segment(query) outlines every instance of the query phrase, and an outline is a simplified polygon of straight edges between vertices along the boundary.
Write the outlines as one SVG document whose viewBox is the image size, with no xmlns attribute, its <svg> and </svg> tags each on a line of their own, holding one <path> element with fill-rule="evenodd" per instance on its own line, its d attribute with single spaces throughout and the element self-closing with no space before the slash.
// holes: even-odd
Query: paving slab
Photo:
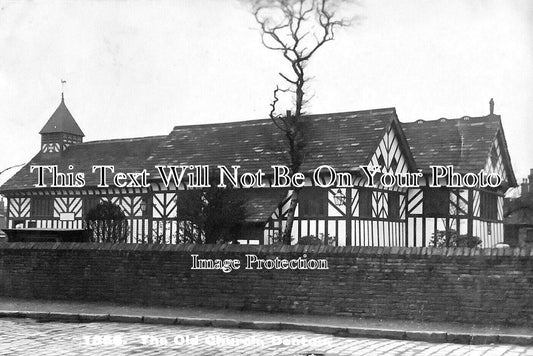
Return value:
<svg viewBox="0 0 533 356">
<path fill-rule="evenodd" d="M 0 353 L 4 355 L 78 355 L 82 356 L 147 355 L 219 355 L 290 356 L 299 355 L 352 356 L 357 355 L 366 356 L 415 355 L 470 356 L 474 355 L 523 356 L 533 355 L 533 346 L 499 345 L 464 345 L 445 343 L 432 343 L 421 341 L 344 337 L 314 333 L 306 331 L 268 330 L 257 330 L 237 328 L 225 328 L 139 323 L 117 323 L 109 322 L 77 323 L 51 322 L 41 323 L 29 318 L 1 318 L 0 323 Z"/>
<path fill-rule="evenodd" d="M 344 315 L 326 316 L 266 313 L 230 310 L 228 309 L 218 310 L 206 308 L 188 308 L 129 305 L 106 303 L 20 299 L 0 297 L 0 318 L 28 318 L 45 321 L 79 322 L 83 323 L 94 322 L 144 323 L 149 324 L 176 325 L 267 330 L 298 330 L 327 335 L 338 335 L 356 337 L 425 341 L 436 343 L 479 344 L 500 344 L 533 345 L 533 328 L 507 327 L 496 325 L 470 325 L 454 323 L 436 323 L 394 320 L 360 319 Z"/>
</svg>

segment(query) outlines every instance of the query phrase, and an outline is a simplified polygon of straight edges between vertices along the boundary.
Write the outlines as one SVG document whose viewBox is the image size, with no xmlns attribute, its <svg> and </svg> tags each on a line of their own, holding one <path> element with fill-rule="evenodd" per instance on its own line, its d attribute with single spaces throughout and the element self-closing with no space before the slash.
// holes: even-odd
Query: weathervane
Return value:
<svg viewBox="0 0 533 356">
<path fill-rule="evenodd" d="M 62 99 L 64 99 L 64 85 L 66 82 L 66 80 L 61 79 L 62 90 L 61 95 L 62 93 Z"/>
</svg>

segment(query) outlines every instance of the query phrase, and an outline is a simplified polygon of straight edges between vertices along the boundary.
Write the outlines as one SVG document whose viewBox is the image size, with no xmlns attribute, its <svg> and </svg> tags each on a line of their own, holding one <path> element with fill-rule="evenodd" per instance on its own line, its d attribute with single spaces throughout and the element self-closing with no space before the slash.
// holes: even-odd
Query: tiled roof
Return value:
<svg viewBox="0 0 533 356">
<path fill-rule="evenodd" d="M 420 120 L 415 122 L 401 123 L 415 161 L 418 168 L 429 172 L 429 165 L 453 165 L 455 171 L 464 173 L 469 172 L 477 172 L 484 168 L 488 156 L 493 143 L 499 132 L 503 132 L 499 115 L 489 115 L 482 117 L 465 117 L 458 119 L 441 119 L 429 121 Z"/>
<path fill-rule="evenodd" d="M 255 172 L 260 168 L 267 172 L 273 164 L 289 164 L 286 148 L 286 138 L 269 119 L 251 121 L 185 126 L 176 126 L 170 135 L 139 138 L 98 141 L 70 145 L 61 155 L 60 159 L 45 159 L 39 154 L 1 187 L 0 191 L 19 190 L 33 188 L 36 181 L 36 173 L 30 173 L 29 165 L 57 164 L 61 172 L 68 172 L 67 166 L 74 165 L 73 172 L 85 172 L 86 186 L 96 186 L 98 176 L 91 172 L 92 165 L 114 165 L 117 172 L 139 172 L 146 168 L 153 178 L 157 178 L 156 165 L 210 165 L 213 169 L 218 165 L 241 165 L 241 171 Z M 368 163 L 387 127 L 398 120 L 394 108 L 330 114 L 308 115 L 303 122 L 304 133 L 307 144 L 305 161 L 301 170 L 307 174 L 320 165 L 327 164 L 340 171 L 350 171 Z M 454 165 L 459 172 L 475 172 L 483 168 L 489 153 L 491 144 L 499 131 L 505 142 L 499 116 L 493 116 L 450 120 L 445 119 L 401 124 L 404 134 L 400 131 L 400 140 L 406 138 L 418 168 L 427 169 L 431 164 Z M 504 161 L 510 162 L 504 141 Z M 511 180 L 515 177 L 510 168 Z"/>
<path fill-rule="evenodd" d="M 185 126 L 177 126 L 154 152 L 148 160 L 152 167 L 159 164 L 176 165 L 196 164 L 213 166 L 220 165 L 240 165 L 242 171 L 270 170 L 270 165 L 290 163 L 286 150 L 286 138 L 282 132 L 274 126 L 269 119 L 261 120 L 216 124 Z M 323 164 L 328 164 L 338 170 L 352 170 L 363 164 L 367 163 L 384 133 L 384 129 L 397 117 L 393 108 L 332 114 L 310 115 L 303 120 L 304 137 L 307 143 L 305 161 L 300 171 L 309 172 Z"/>
<path fill-rule="evenodd" d="M 245 202 L 244 206 L 247 214 L 246 221 L 251 222 L 263 222 L 267 221 L 283 199 L 287 196 L 289 190 L 285 189 L 275 188 L 270 189 L 264 188 L 259 189 L 244 189 L 243 198 Z"/>
<path fill-rule="evenodd" d="M 84 136 L 82 131 L 76 122 L 68 109 L 65 104 L 63 97 L 62 98 L 61 103 L 44 126 L 39 133 L 41 134 L 52 133 L 65 133 L 72 134 L 80 136 Z"/>
<path fill-rule="evenodd" d="M 213 169 L 218 165 L 241 165 L 243 171 L 255 171 L 261 168 L 265 171 L 270 171 L 270 165 L 290 163 L 286 154 L 286 138 L 272 123 L 269 119 L 251 121 L 187 126 L 176 126 L 168 136 L 162 136 L 128 139 L 97 141 L 71 145 L 57 159 L 44 159 L 40 153 L 1 187 L 1 191 L 35 188 L 36 173 L 30 173 L 30 165 L 57 164 L 61 172 L 68 172 L 67 166 L 74 165 L 73 172 L 85 172 L 86 187 L 96 186 L 98 177 L 91 172 L 92 165 L 115 165 L 115 171 L 126 172 L 138 172 L 145 168 L 150 172 L 152 178 L 159 178 L 155 165 L 210 165 Z M 307 155 L 301 171 L 308 172 L 323 164 L 328 164 L 339 170 L 350 170 L 368 162 L 387 126 L 397 118 L 394 108 L 382 109 L 332 114 L 310 115 L 305 118 L 304 125 Z"/>
<path fill-rule="evenodd" d="M 505 224 L 510 225 L 518 225 L 533 226 L 533 208 L 529 207 L 522 207 L 517 209 L 509 214 L 504 220 Z"/>
<path fill-rule="evenodd" d="M 1 187 L 1 191 L 34 188 L 33 185 L 37 183 L 37 177 L 36 172 L 30 173 L 30 165 L 58 165 L 58 170 L 63 173 L 72 172 L 85 172 L 86 187 L 94 186 L 98 184 L 98 175 L 91 172 L 92 165 L 115 165 L 115 172 L 139 172 L 146 167 L 146 160 L 156 145 L 160 143 L 165 136 L 154 136 L 150 137 L 97 141 L 75 144 L 68 147 L 62 154 L 60 159 L 45 159 L 40 152 L 26 165 Z M 46 178 L 45 183 L 49 184 L 51 180 Z M 73 170 L 68 170 L 69 165 L 73 166 Z"/>
</svg>

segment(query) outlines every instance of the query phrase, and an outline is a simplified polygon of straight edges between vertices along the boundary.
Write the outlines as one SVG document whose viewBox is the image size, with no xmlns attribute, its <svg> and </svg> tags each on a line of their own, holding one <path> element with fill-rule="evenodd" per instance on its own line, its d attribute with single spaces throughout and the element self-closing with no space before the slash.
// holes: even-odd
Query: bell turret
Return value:
<svg viewBox="0 0 533 356">
<path fill-rule="evenodd" d="M 58 155 L 70 145 L 83 142 L 84 133 L 83 133 L 65 104 L 63 93 L 62 95 L 61 101 L 58 107 L 44 126 L 39 133 L 41 134 L 41 153 L 52 156 Z"/>
</svg>

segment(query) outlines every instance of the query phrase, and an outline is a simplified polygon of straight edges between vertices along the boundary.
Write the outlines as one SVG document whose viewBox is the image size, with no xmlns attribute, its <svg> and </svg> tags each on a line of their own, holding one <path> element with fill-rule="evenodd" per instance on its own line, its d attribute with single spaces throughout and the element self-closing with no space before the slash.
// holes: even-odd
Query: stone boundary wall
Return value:
<svg viewBox="0 0 533 356">
<path fill-rule="evenodd" d="M 0 243 L 0 296 L 30 298 L 97 301 L 151 305 L 189 306 L 290 313 L 341 315 L 369 318 L 397 319 L 525 326 L 533 326 L 533 249 L 411 248 L 298 246 L 194 245 L 103 244 L 81 243 Z M 193 254 L 199 259 L 240 260 L 240 268 L 227 273 L 220 270 L 193 270 Z M 258 269 L 259 262 L 246 269 L 247 258 L 263 260 L 262 269 Z M 325 259 L 328 269 L 309 269 L 320 264 Z M 293 267 L 308 267 L 308 269 L 286 269 L 292 263 Z"/>
</svg>

